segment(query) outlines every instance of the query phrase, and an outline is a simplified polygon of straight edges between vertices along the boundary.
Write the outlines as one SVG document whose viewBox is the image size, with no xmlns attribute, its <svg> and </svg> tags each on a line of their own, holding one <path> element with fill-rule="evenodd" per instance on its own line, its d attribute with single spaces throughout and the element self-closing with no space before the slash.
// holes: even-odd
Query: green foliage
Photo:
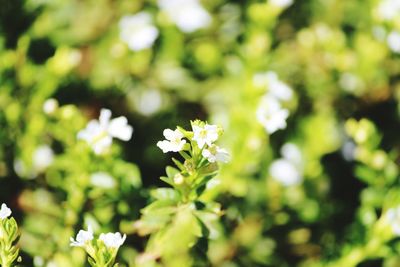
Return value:
<svg viewBox="0 0 400 267">
<path fill-rule="evenodd" d="M 18 266 L 51 267 L 75 267 L 88 266 L 86 254 L 92 266 L 163 266 L 278 266 L 282 267 L 359 266 L 400 266 L 399 154 L 400 44 L 400 7 L 397 0 L 254 0 L 244 1 L 222 0 L 115 0 L 16 0 L 0 2 L 0 203 L 5 202 L 12 206 L 19 229 L 13 218 L 1 220 L 0 263 L 5 266 L 15 263 L 20 249 L 22 260 Z M 127 234 L 128 238 L 118 252 L 109 250 L 98 237 L 90 242 L 92 250 L 70 248 L 69 238 L 84 225 L 90 225 L 96 233 L 114 230 Z M 218 124 L 218 142 L 230 155 L 230 161 L 220 165 L 211 156 L 220 150 L 210 144 L 200 145 L 196 140 L 194 126 L 201 127 Z M 185 141 L 172 157 L 164 156 L 156 146 L 164 130 L 176 125 L 183 137 L 165 142 Z"/>
<path fill-rule="evenodd" d="M 0 219 L 0 266 L 7 267 L 15 266 L 14 263 L 17 259 L 19 255 L 19 249 L 16 245 L 20 234 L 19 232 L 17 223 L 13 217 L 10 218 Z"/>
</svg>

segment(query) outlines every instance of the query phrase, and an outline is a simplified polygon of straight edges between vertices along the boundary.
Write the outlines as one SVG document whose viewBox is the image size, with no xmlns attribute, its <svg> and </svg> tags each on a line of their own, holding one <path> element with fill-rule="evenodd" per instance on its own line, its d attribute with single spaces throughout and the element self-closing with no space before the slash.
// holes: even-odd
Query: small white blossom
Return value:
<svg viewBox="0 0 400 267">
<path fill-rule="evenodd" d="M 276 98 L 283 101 L 288 101 L 292 99 L 293 95 L 293 90 L 286 84 L 280 80 L 278 78 L 277 74 L 273 72 L 269 72 L 268 74 L 267 72 L 268 82 L 268 94 L 271 95 Z"/>
<path fill-rule="evenodd" d="M 281 105 L 278 100 L 272 97 L 268 96 L 264 96 L 261 101 L 256 113 L 257 119 L 264 127 L 269 134 L 273 133 L 280 129 L 283 129 L 287 127 L 286 120 L 289 115 L 289 111 L 281 107 Z"/>
<path fill-rule="evenodd" d="M 12 214 L 11 209 L 8 208 L 6 204 L 3 203 L 1 206 L 0 213 L 0 220 L 3 220 L 7 218 Z"/>
<path fill-rule="evenodd" d="M 101 234 L 99 238 L 99 239 L 103 241 L 107 248 L 114 248 L 118 249 L 124 242 L 126 238 L 126 236 L 124 233 L 123 237 L 118 231 L 117 233 L 113 233 Z"/>
<path fill-rule="evenodd" d="M 59 105 L 58 101 L 56 99 L 52 98 L 51 98 L 47 100 L 46 100 L 43 105 L 43 109 L 44 113 L 49 114 L 50 114 L 54 113 L 57 109 Z"/>
<path fill-rule="evenodd" d="M 346 72 L 340 75 L 339 84 L 345 91 L 352 93 L 358 93 L 364 87 L 363 82 L 357 75 L 350 73 Z"/>
<path fill-rule="evenodd" d="M 89 225 L 88 230 L 89 231 L 80 230 L 77 235 L 75 241 L 71 236 L 70 241 L 70 246 L 83 247 L 94 238 L 93 235 L 93 231 L 91 227 Z"/>
<path fill-rule="evenodd" d="M 300 172 L 296 166 L 290 161 L 285 159 L 280 159 L 273 161 L 269 169 L 269 173 L 271 177 L 285 186 L 292 186 L 298 184 L 302 181 L 302 177 Z"/>
<path fill-rule="evenodd" d="M 182 140 L 184 136 L 181 131 L 178 128 L 174 131 L 170 129 L 165 129 L 163 132 L 164 137 L 168 140 L 158 141 L 157 145 L 164 153 L 171 152 L 177 152 L 181 151 L 186 143 L 186 140 Z"/>
<path fill-rule="evenodd" d="M 88 123 L 87 127 L 79 132 L 77 138 L 84 140 L 93 147 L 92 148 L 96 154 L 102 154 L 111 146 L 112 142 L 112 138 L 117 138 L 121 140 L 126 141 L 130 140 L 133 132 L 132 126 L 128 125 L 126 117 L 122 116 L 115 118 L 111 120 L 111 111 L 107 109 L 102 109 L 100 115 L 99 120 L 92 120 Z"/>
<path fill-rule="evenodd" d="M 391 31 L 387 38 L 387 43 L 391 51 L 392 51 L 395 53 L 400 53 L 400 32 L 395 31 Z M 399 11 L 400 13 L 400 10 Z"/>
<path fill-rule="evenodd" d="M 108 174 L 109 173 L 101 172 L 98 172 L 91 174 L 90 178 L 91 184 L 97 187 L 109 189 L 115 187 L 116 183 L 113 177 Z"/>
<path fill-rule="evenodd" d="M 253 77 L 253 84 L 258 87 L 264 87 L 269 90 L 268 91 L 268 95 L 282 101 L 287 101 L 291 100 L 294 94 L 293 95 L 293 90 L 285 83 L 279 79 L 277 74 L 276 73 L 272 71 L 267 71 L 269 72 L 261 73 L 256 73 Z"/>
<path fill-rule="evenodd" d="M 210 23 L 212 19 L 210 15 L 202 6 L 198 0 L 158 0 L 158 4 L 161 9 L 164 10 L 169 17 L 177 26 L 180 30 L 186 33 L 194 32 L 199 29 L 207 27 Z"/>
<path fill-rule="evenodd" d="M 398 236 L 400 236 L 400 207 L 395 207 L 397 208 L 391 208 L 387 211 L 386 216 L 387 221 L 391 227 L 394 234 Z"/>
<path fill-rule="evenodd" d="M 42 172 L 45 170 L 53 163 L 54 159 L 54 154 L 52 149 L 47 145 L 41 145 L 34 151 L 33 156 L 33 167 L 36 173 L 37 172 Z"/>
<path fill-rule="evenodd" d="M 148 89 L 143 91 L 138 94 L 136 94 L 134 100 L 137 111 L 141 113 L 142 115 L 149 116 L 159 111 L 162 106 L 163 101 L 162 96 L 159 90 L 153 89 Z"/>
<path fill-rule="evenodd" d="M 302 154 L 298 146 L 292 143 L 285 143 L 282 147 L 280 151 L 284 159 L 291 161 L 294 164 L 299 167 L 302 166 L 303 160 Z"/>
<path fill-rule="evenodd" d="M 134 15 L 122 17 L 119 23 L 120 33 L 120 37 L 128 46 L 131 50 L 136 51 L 142 50 L 151 47 L 157 38 L 159 33 L 157 28 L 152 24 L 152 18 L 150 14 L 146 12 L 140 12 Z"/>
<path fill-rule="evenodd" d="M 210 162 L 212 163 L 217 161 L 218 162 L 223 162 L 225 163 L 229 161 L 229 154 L 226 150 L 215 145 L 212 145 L 202 151 L 202 155 Z"/>
<path fill-rule="evenodd" d="M 290 6 L 292 3 L 293 5 L 293 0 L 271 0 L 268 2 L 275 6 L 277 6 L 283 8 Z"/>
<path fill-rule="evenodd" d="M 204 126 L 194 125 L 192 126 L 193 132 L 194 133 L 193 140 L 197 142 L 199 148 L 203 148 L 206 143 L 209 146 L 211 146 L 213 142 L 217 140 L 219 136 L 218 131 L 218 126 L 214 125 L 205 124 Z"/>
</svg>

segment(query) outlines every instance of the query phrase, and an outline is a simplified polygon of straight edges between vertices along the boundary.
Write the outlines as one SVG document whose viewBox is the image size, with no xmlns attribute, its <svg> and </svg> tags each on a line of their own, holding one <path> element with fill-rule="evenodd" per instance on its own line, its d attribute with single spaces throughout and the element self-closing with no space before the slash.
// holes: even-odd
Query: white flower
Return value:
<svg viewBox="0 0 400 267">
<path fill-rule="evenodd" d="M 162 107 L 162 103 L 163 101 L 162 96 L 159 90 L 153 89 L 148 89 L 141 92 L 135 94 L 133 100 L 134 100 L 137 111 L 146 116 L 149 116 L 157 112 Z"/>
<path fill-rule="evenodd" d="M 126 141 L 130 140 L 133 130 L 131 126 L 127 124 L 127 119 L 123 116 L 110 120 L 111 116 L 111 111 L 107 109 L 102 109 L 100 115 L 99 120 L 91 120 L 88 124 L 86 128 L 82 130 L 78 133 L 78 139 L 82 139 L 89 143 L 96 154 L 102 154 L 111 146 L 113 137 L 121 140 Z"/>
<path fill-rule="evenodd" d="M 43 109 L 44 113 L 49 114 L 50 114 L 54 113 L 57 109 L 59 105 L 57 100 L 53 98 L 50 98 L 45 101 L 43 105 Z"/>
<path fill-rule="evenodd" d="M 132 16 L 126 16 L 122 17 L 119 23 L 120 33 L 120 37 L 128 46 L 131 50 L 136 51 L 142 50 L 151 47 L 157 38 L 159 33 L 157 28 L 152 24 L 152 18 L 150 14 L 146 12 L 140 12 Z"/>
<path fill-rule="evenodd" d="M 391 208 L 387 211 L 386 216 L 387 221 L 391 227 L 394 234 L 398 236 L 400 236 L 400 207 L 395 207 L 397 208 Z"/>
<path fill-rule="evenodd" d="M 273 97 L 282 101 L 288 101 L 292 99 L 293 95 L 293 90 L 285 83 L 281 81 L 276 73 L 272 71 L 267 71 L 269 72 L 261 73 L 256 73 L 253 77 L 253 84 L 258 87 L 266 87 L 268 90 L 268 95 L 272 96 Z"/>
<path fill-rule="evenodd" d="M 119 248 L 124 242 L 126 238 L 126 236 L 124 233 L 123 237 L 118 231 L 117 233 L 113 233 L 101 234 L 99 238 L 99 239 L 103 241 L 107 248 Z"/>
<path fill-rule="evenodd" d="M 80 230 L 77 235 L 75 241 L 71 236 L 70 241 L 70 246 L 84 247 L 88 241 L 89 242 L 94 239 L 93 235 L 93 231 L 91 227 L 89 225 L 88 230 L 89 231 Z"/>
<path fill-rule="evenodd" d="M 292 3 L 293 5 L 293 0 L 271 0 L 268 2 L 276 6 L 283 8 L 290 6 Z"/>
<path fill-rule="evenodd" d="M 264 127 L 269 134 L 273 133 L 280 129 L 283 129 L 287 127 L 286 120 L 289 116 L 289 112 L 287 109 L 283 109 L 279 101 L 272 97 L 268 96 L 264 96 L 261 101 L 256 113 L 257 119 Z"/>
<path fill-rule="evenodd" d="M 90 180 L 92 184 L 93 185 L 97 187 L 109 189 L 115 187 L 116 183 L 113 177 L 108 174 L 109 173 L 101 172 L 97 172 L 92 174 L 91 173 Z"/>
<path fill-rule="evenodd" d="M 396 31 L 392 31 L 388 36 L 387 39 L 387 43 L 391 51 L 392 51 L 395 53 L 400 53 L 400 33 Z M 399 11 L 400 13 L 400 10 Z"/>
<path fill-rule="evenodd" d="M 350 73 L 346 72 L 342 74 L 341 75 L 339 81 L 339 85 L 346 91 L 348 92 L 355 93 L 359 92 L 363 87 L 363 82 L 357 75 Z"/>
<path fill-rule="evenodd" d="M 273 161 L 269 169 L 269 173 L 273 179 L 277 180 L 279 182 L 285 186 L 290 186 L 298 184 L 302 181 L 302 177 L 300 172 L 296 166 L 290 161 L 285 159 L 280 159 Z"/>
<path fill-rule="evenodd" d="M 33 167 L 36 172 L 41 172 L 48 168 L 53 162 L 54 160 L 54 154 L 52 149 L 47 145 L 41 145 L 34 151 L 33 156 Z"/>
<path fill-rule="evenodd" d="M 217 140 L 219 136 L 218 131 L 218 126 L 214 125 L 205 124 L 204 126 L 193 125 L 192 127 L 194 135 L 192 139 L 198 143 L 199 148 L 203 148 L 206 143 L 209 146 L 211 146 L 213 142 Z"/>
<path fill-rule="evenodd" d="M 0 213 L 0 220 L 3 220 L 7 218 L 12 214 L 11 209 L 8 208 L 6 204 L 3 203 L 1 206 Z"/>
<path fill-rule="evenodd" d="M 382 19 L 387 20 L 391 20 L 400 14 L 400 1 L 398 0 L 385 0 L 381 1 L 378 7 L 378 13 Z"/>
<path fill-rule="evenodd" d="M 291 162 L 298 167 L 301 167 L 303 162 L 302 154 L 298 146 L 292 143 L 287 143 L 283 145 L 280 151 L 284 159 L 285 159 Z"/>
<path fill-rule="evenodd" d="M 202 155 L 210 162 L 212 163 L 217 161 L 218 162 L 223 162 L 225 163 L 229 161 L 229 154 L 226 150 L 215 145 L 212 145 L 202 151 Z"/>
<path fill-rule="evenodd" d="M 177 26 L 180 30 L 186 33 L 194 32 L 199 29 L 207 27 L 210 23 L 212 18 L 208 12 L 203 8 L 198 0 L 159 0 L 158 3 L 159 7 L 166 12 L 169 17 Z"/>
<path fill-rule="evenodd" d="M 184 136 L 181 131 L 178 128 L 174 131 L 170 129 L 165 129 L 163 132 L 164 137 L 168 140 L 158 141 L 157 145 L 164 153 L 171 152 L 178 152 L 182 150 L 186 142 L 186 140 L 181 140 Z"/>
<path fill-rule="evenodd" d="M 286 84 L 280 80 L 278 78 L 277 74 L 273 72 L 269 72 L 267 73 L 268 85 L 268 91 L 269 95 L 271 95 L 276 98 L 283 101 L 287 101 L 291 100 L 293 96 L 293 92 L 291 88 Z"/>
</svg>

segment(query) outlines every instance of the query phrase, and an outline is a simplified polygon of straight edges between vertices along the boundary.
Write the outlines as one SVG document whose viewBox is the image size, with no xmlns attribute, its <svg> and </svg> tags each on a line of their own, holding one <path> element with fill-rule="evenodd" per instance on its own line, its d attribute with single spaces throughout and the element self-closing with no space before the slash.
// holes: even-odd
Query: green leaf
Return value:
<svg viewBox="0 0 400 267">
<path fill-rule="evenodd" d="M 172 179 L 168 178 L 170 177 L 161 176 L 160 179 L 161 180 L 172 186 L 173 186 L 175 185 Z"/>
<path fill-rule="evenodd" d="M 180 173 L 181 172 L 177 169 L 173 167 L 169 166 L 167 166 L 166 169 L 166 173 L 169 178 L 173 179 L 176 174 Z"/>
<path fill-rule="evenodd" d="M 176 201 L 179 199 L 179 195 L 174 189 L 170 188 L 158 188 L 153 190 L 152 190 L 150 194 L 152 197 L 158 200 L 169 200 Z"/>
<path fill-rule="evenodd" d="M 186 169 L 185 167 L 181 162 L 174 158 L 172 158 L 172 159 L 175 164 L 180 170 L 181 171 L 185 171 Z"/>
</svg>

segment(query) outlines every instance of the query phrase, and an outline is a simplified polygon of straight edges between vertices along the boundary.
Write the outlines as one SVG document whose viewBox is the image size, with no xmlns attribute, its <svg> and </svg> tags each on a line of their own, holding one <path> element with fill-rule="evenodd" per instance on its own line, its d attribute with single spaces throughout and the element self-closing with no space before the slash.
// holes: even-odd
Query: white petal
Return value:
<svg viewBox="0 0 400 267">
<path fill-rule="evenodd" d="M 169 141 L 164 140 L 162 141 L 157 142 L 157 146 L 161 149 L 162 149 L 163 153 L 166 153 L 171 151 L 171 146 Z"/>
<path fill-rule="evenodd" d="M 100 125 L 98 121 L 96 120 L 92 120 L 87 124 L 86 128 L 78 132 L 77 138 L 80 139 L 84 140 L 90 143 L 102 130 Z"/>
<path fill-rule="evenodd" d="M 112 138 L 109 136 L 105 136 L 93 144 L 92 143 L 92 147 L 96 155 L 102 154 L 111 146 L 112 142 Z"/>
<path fill-rule="evenodd" d="M 108 128 L 108 133 L 112 136 L 116 138 L 120 139 L 124 141 L 127 141 L 131 139 L 133 131 L 133 128 L 129 125 L 127 124 L 127 120 L 125 116 L 121 116 L 112 120 L 111 121 Z"/>
<path fill-rule="evenodd" d="M 220 149 L 220 148 L 217 150 L 216 159 L 219 163 L 220 162 L 226 163 L 230 160 L 230 156 L 228 152 L 228 151 L 224 150 L 226 149 Z"/>
<path fill-rule="evenodd" d="M 1 206 L 0 213 L 0 219 L 2 220 L 8 218 L 11 214 L 11 212 L 12 214 L 11 209 L 8 208 L 6 204 L 3 203 Z"/>
<path fill-rule="evenodd" d="M 171 141 L 172 140 L 175 138 L 175 132 L 173 130 L 169 129 L 165 129 L 163 132 L 163 134 L 166 139 Z"/>
<path fill-rule="evenodd" d="M 108 125 L 111 118 L 112 113 L 111 112 L 109 109 L 101 109 L 101 110 L 99 118 L 99 122 L 101 126 L 105 128 Z"/>
</svg>

